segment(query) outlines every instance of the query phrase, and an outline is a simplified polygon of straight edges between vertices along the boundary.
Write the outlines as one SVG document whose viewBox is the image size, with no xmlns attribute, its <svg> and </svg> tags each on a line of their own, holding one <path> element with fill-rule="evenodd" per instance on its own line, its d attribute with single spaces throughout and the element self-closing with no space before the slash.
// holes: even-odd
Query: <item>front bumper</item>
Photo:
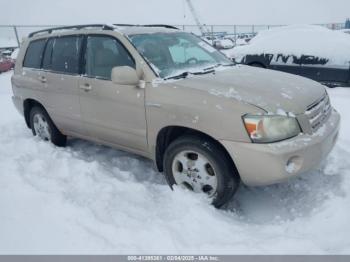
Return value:
<svg viewBox="0 0 350 262">
<path fill-rule="evenodd" d="M 269 144 L 260 144 L 225 141 L 221 141 L 233 159 L 237 168 L 243 183 L 249 186 L 257 186 L 268 185 L 278 183 L 310 170 L 317 166 L 323 161 L 333 148 L 337 140 L 340 124 L 340 114 L 333 110 L 326 123 L 315 133 L 311 135 L 303 134 L 299 136 L 285 141 Z"/>
</svg>

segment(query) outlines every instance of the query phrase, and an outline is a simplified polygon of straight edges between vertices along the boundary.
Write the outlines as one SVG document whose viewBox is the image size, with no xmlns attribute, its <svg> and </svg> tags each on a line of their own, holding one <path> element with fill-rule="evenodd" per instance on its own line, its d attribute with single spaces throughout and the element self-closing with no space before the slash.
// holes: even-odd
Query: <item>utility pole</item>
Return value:
<svg viewBox="0 0 350 262">
<path fill-rule="evenodd" d="M 20 47 L 20 43 L 17 27 L 15 26 L 13 26 L 14 32 L 15 34 L 18 47 Z"/>
<path fill-rule="evenodd" d="M 198 28 L 199 28 L 200 32 L 201 32 L 202 36 L 209 35 L 210 35 L 210 32 L 200 21 L 196 11 L 191 1 L 192 0 L 186 0 L 186 1 L 193 16 Z"/>
</svg>

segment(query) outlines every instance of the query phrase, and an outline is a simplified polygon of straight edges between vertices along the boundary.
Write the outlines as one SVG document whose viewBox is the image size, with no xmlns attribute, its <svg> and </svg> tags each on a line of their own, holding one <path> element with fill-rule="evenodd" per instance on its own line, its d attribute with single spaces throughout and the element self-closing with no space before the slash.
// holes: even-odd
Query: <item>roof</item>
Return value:
<svg viewBox="0 0 350 262">
<path fill-rule="evenodd" d="M 117 29 L 121 32 L 127 35 L 143 34 L 162 33 L 176 32 L 180 29 L 169 28 L 167 27 L 153 26 L 155 27 L 149 26 L 117 26 Z"/>
<path fill-rule="evenodd" d="M 66 26 L 46 29 L 30 33 L 29 38 L 39 35 L 41 36 L 45 36 L 48 34 L 52 34 L 61 32 L 67 33 L 76 32 L 79 30 L 95 30 L 114 31 L 116 30 L 128 35 L 146 33 L 169 32 L 173 32 L 178 30 L 176 27 L 168 25 L 141 25 L 119 24 L 110 25 L 102 24 L 88 24 L 86 25 L 82 25 Z"/>
</svg>

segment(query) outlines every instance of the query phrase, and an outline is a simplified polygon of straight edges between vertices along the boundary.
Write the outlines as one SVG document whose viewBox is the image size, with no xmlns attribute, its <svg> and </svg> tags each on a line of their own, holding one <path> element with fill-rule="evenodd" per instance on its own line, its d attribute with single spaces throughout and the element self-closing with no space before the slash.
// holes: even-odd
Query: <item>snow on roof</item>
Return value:
<svg viewBox="0 0 350 262">
<path fill-rule="evenodd" d="M 134 26 L 117 26 L 118 30 L 128 35 L 143 34 L 161 33 L 174 32 L 179 32 L 179 30 L 170 28 L 162 27 L 156 27 L 158 26 L 152 27 Z"/>
<path fill-rule="evenodd" d="M 292 25 L 288 26 L 279 27 L 259 32 L 257 36 L 252 39 L 248 45 L 244 46 L 240 46 L 235 48 L 229 52 L 226 52 L 227 55 L 234 58 L 239 62 L 247 54 L 253 55 L 265 53 L 266 54 L 275 54 L 294 55 L 299 57 L 302 55 L 309 55 L 329 59 L 327 65 L 331 65 L 339 67 L 350 67 L 350 35 L 339 31 L 333 31 L 324 27 L 311 25 Z"/>
</svg>

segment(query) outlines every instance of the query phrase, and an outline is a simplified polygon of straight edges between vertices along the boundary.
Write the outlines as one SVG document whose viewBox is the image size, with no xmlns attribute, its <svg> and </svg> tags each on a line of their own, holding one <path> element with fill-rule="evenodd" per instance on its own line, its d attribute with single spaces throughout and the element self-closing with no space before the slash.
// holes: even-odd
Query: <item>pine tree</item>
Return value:
<svg viewBox="0 0 350 262">
<path fill-rule="evenodd" d="M 350 19 L 347 19 L 345 24 L 345 28 L 348 29 L 350 29 Z"/>
</svg>

